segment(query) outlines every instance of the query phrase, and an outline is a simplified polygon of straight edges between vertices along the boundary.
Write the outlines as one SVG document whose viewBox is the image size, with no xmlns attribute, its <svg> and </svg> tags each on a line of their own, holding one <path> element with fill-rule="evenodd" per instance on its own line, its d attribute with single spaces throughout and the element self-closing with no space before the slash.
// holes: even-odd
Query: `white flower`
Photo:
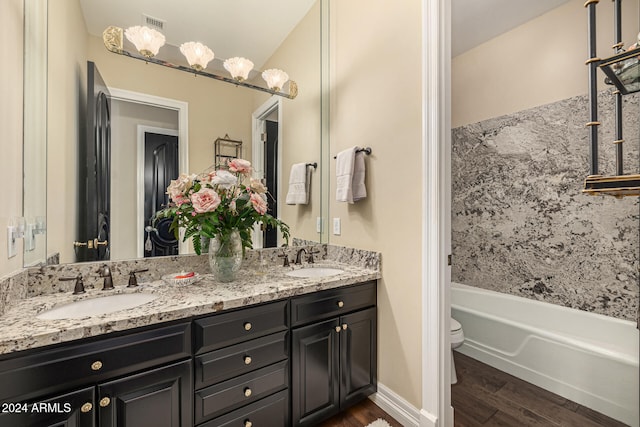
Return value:
<svg viewBox="0 0 640 427">
<path fill-rule="evenodd" d="M 216 174 L 212 179 L 212 184 L 224 189 L 229 189 L 237 184 L 237 177 L 233 174 L 227 171 L 223 170 L 219 170 Z"/>
</svg>

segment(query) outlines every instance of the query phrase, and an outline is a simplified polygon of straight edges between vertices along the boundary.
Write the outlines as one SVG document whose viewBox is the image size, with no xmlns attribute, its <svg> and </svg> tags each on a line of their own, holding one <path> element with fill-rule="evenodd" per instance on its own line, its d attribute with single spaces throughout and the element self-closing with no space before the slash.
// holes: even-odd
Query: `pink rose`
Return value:
<svg viewBox="0 0 640 427">
<path fill-rule="evenodd" d="M 251 178 L 250 183 L 250 189 L 257 193 L 266 193 L 267 189 L 260 179 Z"/>
<path fill-rule="evenodd" d="M 229 171 L 234 172 L 245 174 L 245 175 L 251 173 L 251 164 L 249 161 L 242 159 L 233 159 L 228 162 Z"/>
<path fill-rule="evenodd" d="M 265 199 L 260 195 L 256 193 L 252 193 L 250 197 L 250 200 L 253 206 L 254 210 L 260 214 L 260 215 L 264 215 L 266 213 L 267 209 L 267 204 Z"/>
<path fill-rule="evenodd" d="M 221 200 L 219 196 L 215 190 L 208 188 L 201 188 L 199 191 L 191 195 L 191 201 L 195 212 L 200 213 L 212 212 L 218 207 L 221 202 Z"/>
</svg>

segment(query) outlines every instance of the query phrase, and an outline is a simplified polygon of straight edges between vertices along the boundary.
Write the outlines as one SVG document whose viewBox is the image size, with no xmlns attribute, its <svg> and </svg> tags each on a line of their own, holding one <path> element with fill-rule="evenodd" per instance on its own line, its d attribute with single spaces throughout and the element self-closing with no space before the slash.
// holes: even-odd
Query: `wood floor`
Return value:
<svg viewBox="0 0 640 427">
<path fill-rule="evenodd" d="M 454 357 L 459 382 L 451 388 L 451 398 L 455 416 L 455 427 L 500 426 L 511 427 L 530 426 L 621 427 L 626 425 L 569 400 L 540 388 L 459 353 L 454 350 Z"/>
<path fill-rule="evenodd" d="M 364 401 L 341 413 L 321 424 L 317 427 L 363 427 L 376 420 L 381 418 L 388 422 L 393 427 L 404 427 L 370 400 L 366 399 Z"/>
</svg>

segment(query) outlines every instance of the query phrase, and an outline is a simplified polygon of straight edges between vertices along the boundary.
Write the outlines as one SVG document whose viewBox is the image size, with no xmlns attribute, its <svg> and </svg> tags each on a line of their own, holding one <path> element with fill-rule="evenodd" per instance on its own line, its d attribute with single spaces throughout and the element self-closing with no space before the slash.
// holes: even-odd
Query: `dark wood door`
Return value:
<svg viewBox="0 0 640 427">
<path fill-rule="evenodd" d="M 339 384 L 339 343 L 340 333 L 336 330 L 341 328 L 337 318 L 327 321 L 292 330 L 292 417 L 293 425 L 310 426 L 337 413 L 340 407 Z"/>
<path fill-rule="evenodd" d="M 169 135 L 145 132 L 144 193 L 145 226 L 151 226 L 151 228 L 146 228 L 144 232 L 145 246 L 144 257 L 178 255 L 178 242 L 173 231 L 168 230 L 173 219 L 165 218 L 161 219 L 154 224 L 153 219 L 156 212 L 166 207 L 169 201 L 166 190 L 171 181 L 179 176 L 178 155 L 178 137 Z"/>
<path fill-rule="evenodd" d="M 94 63 L 88 60 L 87 65 L 87 80 L 86 131 L 84 138 L 80 140 L 79 153 L 79 169 L 78 226 L 77 239 L 75 243 L 76 255 L 76 261 L 87 261 L 106 260 L 110 259 L 110 186 L 111 138 L 110 122 L 111 118 L 111 109 L 110 94 L 108 88 Z"/>
<path fill-rule="evenodd" d="M 341 375 L 340 385 L 341 407 L 346 408 L 360 401 L 376 391 L 377 387 L 377 362 L 376 358 L 377 338 L 377 320 L 376 308 L 373 307 L 340 317 L 340 322 L 343 329 L 340 334 L 340 341 Z"/>
<path fill-rule="evenodd" d="M 268 199 L 268 213 L 277 219 L 278 213 L 278 195 L 277 188 L 278 166 L 278 122 L 270 121 L 266 121 L 266 139 L 264 149 L 264 164 L 266 185 L 270 195 Z M 277 238 L 278 232 L 276 228 L 268 227 L 264 230 L 263 243 L 263 248 L 271 248 L 277 246 Z"/>
<path fill-rule="evenodd" d="M 134 375 L 100 385 L 98 387 L 99 423 L 100 427 L 191 427 L 193 423 L 192 385 L 191 362 L 186 361 Z"/>
<path fill-rule="evenodd" d="M 0 426 L 5 427 L 95 427 L 95 416 L 96 408 L 94 386 L 51 398 L 25 402 L 18 400 L 2 403 L 2 413 L 0 413 Z"/>
</svg>

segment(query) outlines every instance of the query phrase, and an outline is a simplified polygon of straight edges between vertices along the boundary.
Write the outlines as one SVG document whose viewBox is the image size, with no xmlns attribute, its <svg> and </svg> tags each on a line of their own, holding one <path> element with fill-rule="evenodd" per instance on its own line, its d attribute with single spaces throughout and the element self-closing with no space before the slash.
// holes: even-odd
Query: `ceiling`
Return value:
<svg viewBox="0 0 640 427">
<path fill-rule="evenodd" d="M 454 57 L 514 28 L 571 0 L 452 0 L 452 39 L 451 50 Z"/>
<path fill-rule="evenodd" d="M 216 58 L 224 59 L 236 56 L 246 57 L 254 62 L 255 68 L 260 69 L 266 61 L 307 13 L 316 0 L 191 0 L 185 1 L 167 0 L 80 0 L 88 32 L 101 37 L 105 28 L 112 25 L 124 28 L 144 24 L 143 13 L 165 22 L 164 33 L 167 43 L 176 46 L 188 41 L 199 41 L 207 45 L 214 51 Z"/>
</svg>

